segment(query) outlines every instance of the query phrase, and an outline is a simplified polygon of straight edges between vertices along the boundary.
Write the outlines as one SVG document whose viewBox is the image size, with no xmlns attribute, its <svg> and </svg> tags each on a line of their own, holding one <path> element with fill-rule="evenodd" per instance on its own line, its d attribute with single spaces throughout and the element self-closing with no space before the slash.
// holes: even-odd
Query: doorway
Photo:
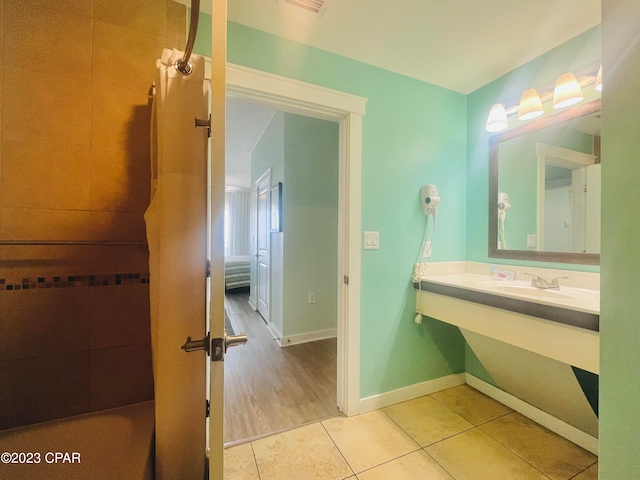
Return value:
<svg viewBox="0 0 640 480">
<path fill-rule="evenodd" d="M 360 324 L 361 190 L 362 120 L 367 99 L 279 76 L 228 63 L 226 71 L 226 89 L 228 97 L 243 99 L 284 111 L 339 122 L 339 173 L 338 264 L 337 391 L 337 407 L 348 416 L 358 414 L 360 410 Z"/>
<path fill-rule="evenodd" d="M 338 230 L 339 130 L 337 122 L 278 111 L 267 117 L 261 129 L 252 128 L 252 123 L 261 116 L 261 108 L 238 99 L 228 99 L 227 104 L 227 171 L 234 174 L 226 178 L 228 190 L 252 185 L 250 241 L 251 273 L 250 290 L 255 299 L 249 307 L 249 292 L 228 288 L 225 297 L 225 309 L 236 332 L 245 331 L 250 339 L 246 346 L 229 352 L 225 359 L 225 444 L 302 425 L 338 414 L 336 395 L 337 354 Z M 250 149 L 250 159 L 242 172 L 235 159 Z M 233 217 L 232 205 L 227 205 L 225 216 Z M 231 244 L 235 235 L 225 234 Z M 244 140 L 236 130 L 245 131 Z"/>
</svg>

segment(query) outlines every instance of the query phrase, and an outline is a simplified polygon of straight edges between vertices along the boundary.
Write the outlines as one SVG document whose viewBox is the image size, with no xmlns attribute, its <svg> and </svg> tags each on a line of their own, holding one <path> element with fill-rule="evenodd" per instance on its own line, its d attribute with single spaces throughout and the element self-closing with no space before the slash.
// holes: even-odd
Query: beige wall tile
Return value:
<svg viewBox="0 0 640 480">
<path fill-rule="evenodd" d="M 183 50 L 186 44 L 187 32 L 186 22 L 187 12 L 186 6 L 171 0 L 166 0 L 167 12 L 167 20 L 166 39 L 165 48 L 176 48 L 180 50 Z"/>
<path fill-rule="evenodd" d="M 128 28 L 161 36 L 165 35 L 166 21 L 166 9 L 165 0 L 136 0 L 135 2 L 128 0 L 94 0 L 94 19 L 127 27 Z"/>
<path fill-rule="evenodd" d="M 144 91 L 148 90 L 155 79 L 156 73 L 156 60 L 161 56 L 165 41 L 164 36 L 153 36 L 148 33 L 105 22 L 95 21 L 93 32 L 93 77 L 95 81 L 105 84 Z"/>
<path fill-rule="evenodd" d="M 136 345 L 96 350 L 91 351 L 89 355 L 90 372 L 89 376 L 90 410 L 94 411 L 151 400 L 153 396 L 153 382 L 151 362 L 151 349 L 149 343 Z"/>
<path fill-rule="evenodd" d="M 93 83 L 91 119 L 93 147 L 108 148 L 141 152 L 149 152 L 150 148 L 149 138 L 151 113 L 150 98 L 147 90 L 131 90 L 98 83 Z"/>
<path fill-rule="evenodd" d="M 89 293 L 87 288 L 51 288 L 43 289 L 12 291 L 0 291 L 0 360 L 15 358 L 36 357 L 87 350 L 89 346 Z"/>
<path fill-rule="evenodd" d="M 4 58 L 4 1 L 0 0 L 0 66 L 3 62 Z"/>
<path fill-rule="evenodd" d="M 87 210 L 90 205 L 90 148 L 86 146 L 39 142 L 34 140 L 6 138 L 3 144 L 3 150 L 2 203 L 2 207 L 17 208 L 65 209 L 76 210 Z"/>
<path fill-rule="evenodd" d="M 41 422 L 57 418 L 85 413 L 88 409 L 88 352 L 79 352 L 48 356 L 6 360 L 0 361 L 0 429 Z"/>
<path fill-rule="evenodd" d="M 91 17 L 92 13 L 92 1 L 84 0 L 10 0 L 6 2 L 7 6 L 10 4 L 15 4 L 15 8 L 23 10 L 45 10 L 49 12 L 58 12 Z"/>
<path fill-rule="evenodd" d="M 91 163 L 91 210 L 96 210 L 126 212 L 143 212 L 147 209 L 150 199 L 150 152 L 138 151 L 119 150 L 104 148 L 94 148 Z"/>
<path fill-rule="evenodd" d="M 68 76 L 61 76 L 29 71 L 18 68 L 5 68 L 3 72 L 3 139 L 10 138 L 33 140 L 36 134 L 39 141 L 80 145 L 89 145 L 91 130 L 90 81 L 76 78 L 72 73 Z"/>
<path fill-rule="evenodd" d="M 60 210 L 28 209 L 2 208 L 0 214 L 2 228 L 0 232 L 0 240 L 67 240 L 90 241 L 146 241 L 146 234 L 143 213 L 96 212 L 86 211 Z"/>
<path fill-rule="evenodd" d="M 2 228 L 0 232 L 0 239 L 7 240 L 91 240 L 92 232 L 88 231 L 91 219 L 91 212 L 85 211 L 59 210 L 1 208 L 0 215 Z"/>
<path fill-rule="evenodd" d="M 13 65 L 27 70 L 45 72 L 54 75 L 73 76 L 77 78 L 89 79 L 91 75 L 91 24 L 86 17 L 80 16 L 68 11 L 59 11 L 48 8 L 33 8 L 30 2 L 12 1 L 7 3 L 5 11 L 5 31 L 4 54 L 7 62 Z M 51 47 L 55 46 L 57 54 L 52 54 Z"/>
<path fill-rule="evenodd" d="M 90 212 L 91 236 L 92 240 L 117 241 L 146 241 L 146 229 L 142 213 L 101 212 L 97 211 Z"/>
<path fill-rule="evenodd" d="M 3 246 L 0 250 L 0 278 L 20 278 L 40 276 L 101 274 L 134 273 L 148 273 L 149 269 L 147 248 L 143 246 L 10 246 Z"/>
<path fill-rule="evenodd" d="M 94 350 L 111 347 L 150 343 L 149 294 L 148 283 L 137 285 L 126 285 L 110 287 L 100 287 L 90 288 L 90 349 Z"/>
</svg>

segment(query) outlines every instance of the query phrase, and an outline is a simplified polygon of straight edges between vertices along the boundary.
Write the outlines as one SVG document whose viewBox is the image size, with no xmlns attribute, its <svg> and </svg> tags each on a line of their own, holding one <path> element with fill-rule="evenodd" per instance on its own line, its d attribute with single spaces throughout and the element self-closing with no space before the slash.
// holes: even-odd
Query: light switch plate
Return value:
<svg viewBox="0 0 640 480">
<path fill-rule="evenodd" d="M 379 232 L 375 231 L 364 231 L 364 249 L 379 249 Z"/>
<path fill-rule="evenodd" d="M 536 247 L 537 241 L 536 234 L 527 234 L 527 247 Z"/>
</svg>

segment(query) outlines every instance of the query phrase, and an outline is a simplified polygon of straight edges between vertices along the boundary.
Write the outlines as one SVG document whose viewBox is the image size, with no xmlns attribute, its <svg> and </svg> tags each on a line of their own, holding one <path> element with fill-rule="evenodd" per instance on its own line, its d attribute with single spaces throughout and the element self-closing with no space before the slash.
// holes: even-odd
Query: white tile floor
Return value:
<svg viewBox="0 0 640 480">
<path fill-rule="evenodd" d="M 464 385 L 351 418 L 337 417 L 229 448 L 225 452 L 225 480 L 386 480 L 390 479 L 475 480 L 597 480 L 597 457 L 468 386 Z"/>
</svg>

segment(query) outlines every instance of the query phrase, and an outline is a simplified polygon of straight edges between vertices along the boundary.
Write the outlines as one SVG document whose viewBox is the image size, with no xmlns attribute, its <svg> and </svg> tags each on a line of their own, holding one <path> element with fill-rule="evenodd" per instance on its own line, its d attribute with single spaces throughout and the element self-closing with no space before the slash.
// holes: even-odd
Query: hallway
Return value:
<svg viewBox="0 0 640 480">
<path fill-rule="evenodd" d="M 390 479 L 417 480 L 421 479 L 440 480 L 598 480 L 597 457 L 468 386 L 457 387 L 349 418 L 337 417 L 233 447 L 225 450 L 225 480 L 386 480 Z"/>
<path fill-rule="evenodd" d="M 247 292 L 225 294 L 225 309 L 236 334 L 245 331 L 250 341 L 245 345 L 230 349 L 225 357 L 225 444 L 232 443 L 300 426 L 339 414 L 336 405 L 336 338 L 328 339 L 280 348 L 274 339 L 261 316 L 250 307 Z"/>
</svg>

